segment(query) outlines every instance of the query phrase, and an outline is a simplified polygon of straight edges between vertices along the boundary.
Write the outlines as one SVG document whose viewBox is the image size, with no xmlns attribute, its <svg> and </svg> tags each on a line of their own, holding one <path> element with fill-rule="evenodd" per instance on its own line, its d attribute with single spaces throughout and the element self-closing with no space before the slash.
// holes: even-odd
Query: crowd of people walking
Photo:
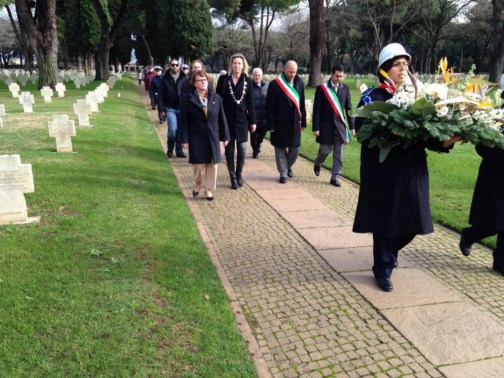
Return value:
<svg viewBox="0 0 504 378">
<path fill-rule="evenodd" d="M 287 61 L 279 75 L 268 83 L 263 82 L 263 71 L 258 67 L 254 68 L 250 79 L 248 62 L 242 53 L 232 55 L 228 72 L 222 71 L 215 86 L 201 61 L 195 60 L 179 69 L 179 59 L 172 59 L 164 75 L 160 66 L 151 67 L 137 77 L 140 85 L 142 80 L 150 96 L 152 109 L 158 109 L 160 124 L 166 120 L 168 129 L 167 156 L 186 157 L 184 150 L 189 150 L 189 162 L 193 168 L 194 178 L 193 197 L 197 197 L 203 188 L 207 200 L 213 200 L 217 177 L 217 166 L 222 160 L 221 149 L 223 145 L 231 189 L 237 190 L 244 185 L 244 170 L 249 134 L 253 159 L 259 158 L 261 146 L 268 131 L 274 151 L 280 184 L 284 184 L 294 176 L 293 168 L 298 157 L 301 144 L 301 133 L 307 126 L 304 87 L 296 61 Z M 434 231 L 429 204 L 429 178 L 425 149 L 447 153 L 460 138 L 454 137 L 443 142 L 432 139 L 406 146 L 399 143 L 391 149 L 385 160 L 380 159 L 380 149 L 363 143 L 361 148 L 360 187 L 353 232 L 373 234 L 373 271 L 378 288 L 388 292 L 393 290 L 391 275 L 397 264 L 399 252 L 419 234 L 427 234 Z M 350 117 L 351 105 L 350 87 L 343 83 L 345 67 L 338 65 L 332 68 L 330 79 L 316 88 L 313 105 L 312 132 L 320 146 L 312 167 L 315 175 L 319 177 L 322 165 L 332 151 L 331 185 L 340 188 L 344 147 L 359 130 L 365 120 Z M 496 189 L 504 184 L 504 150 L 478 145 L 476 149 L 483 159 L 479 172 L 469 219 L 471 226 L 461 231 L 460 250 L 466 256 L 470 255 L 472 244 L 488 236 L 497 234 L 497 246 L 493 253 L 494 260 L 493 269 L 504 275 L 504 200 Z M 409 72 L 411 57 L 401 44 L 393 43 L 384 47 L 379 55 L 378 70 L 379 85 L 364 92 L 358 107 L 377 101 L 387 101 L 412 76 Z"/>
</svg>

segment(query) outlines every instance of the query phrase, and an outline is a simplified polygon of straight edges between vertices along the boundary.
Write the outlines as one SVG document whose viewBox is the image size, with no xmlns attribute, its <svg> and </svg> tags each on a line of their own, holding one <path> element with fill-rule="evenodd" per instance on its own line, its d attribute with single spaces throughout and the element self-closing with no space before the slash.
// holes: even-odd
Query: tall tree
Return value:
<svg viewBox="0 0 504 378">
<path fill-rule="evenodd" d="M 309 77 L 308 82 L 308 86 L 315 87 L 320 85 L 321 75 L 322 53 L 324 45 L 324 0 L 309 0 L 310 20 L 310 36 L 309 40 L 310 52 Z"/>
<path fill-rule="evenodd" d="M 119 27 L 125 16 L 127 11 L 128 0 L 91 0 L 99 19 L 101 27 L 101 32 L 97 55 L 96 56 L 96 80 L 107 80 L 109 75 L 109 68 L 108 70 L 110 49 L 116 38 Z"/>
<path fill-rule="evenodd" d="M 20 47 L 24 57 L 24 68 L 27 72 L 32 70 L 32 52 L 34 51 L 35 45 L 34 41 L 30 40 L 30 38 L 26 30 L 18 25 L 17 17 L 14 17 L 11 7 L 15 0 L 0 0 L 0 5 L 4 5 L 6 10 L 16 39 Z"/>
<path fill-rule="evenodd" d="M 492 26 L 492 46 L 490 58 L 490 62 L 489 77 L 490 81 L 498 82 L 504 67 L 504 5 L 502 0 L 492 0 L 493 15 L 491 24 Z"/>
<path fill-rule="evenodd" d="M 38 84 L 39 88 L 46 86 L 54 88 L 57 82 L 57 65 L 58 45 L 56 21 L 56 0 L 15 0 L 17 15 L 21 32 L 26 34 L 31 46 L 35 48 L 39 73 L 39 80 Z"/>
<path fill-rule="evenodd" d="M 237 19 L 241 19 L 250 27 L 252 34 L 254 49 L 254 58 L 253 65 L 256 67 L 264 67 L 264 56 L 267 49 L 268 38 L 268 34 L 272 24 L 275 19 L 283 15 L 294 11 L 294 6 L 299 2 L 294 0 L 209 0 L 210 6 L 215 9 L 217 14 L 224 15 L 229 22 L 233 22 Z"/>
</svg>

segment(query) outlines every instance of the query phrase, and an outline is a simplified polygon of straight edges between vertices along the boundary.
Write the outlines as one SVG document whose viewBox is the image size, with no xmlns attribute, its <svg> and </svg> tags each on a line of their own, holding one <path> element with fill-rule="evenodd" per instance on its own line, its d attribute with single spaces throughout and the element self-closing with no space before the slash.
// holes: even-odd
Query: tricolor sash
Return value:
<svg viewBox="0 0 504 378">
<path fill-rule="evenodd" d="M 301 123 L 302 115 L 300 107 L 300 98 L 298 93 L 295 88 L 291 84 L 287 82 L 283 75 L 280 75 L 275 79 L 277 83 L 286 96 L 293 102 L 299 114 L 300 118 Z"/>
<path fill-rule="evenodd" d="M 330 87 L 329 87 L 327 83 L 322 83 L 321 87 L 325 95 L 333 110 L 346 127 L 347 135 L 349 140 L 351 139 L 348 122 L 347 121 L 346 115 L 342 108 L 338 98 L 334 90 Z"/>
</svg>

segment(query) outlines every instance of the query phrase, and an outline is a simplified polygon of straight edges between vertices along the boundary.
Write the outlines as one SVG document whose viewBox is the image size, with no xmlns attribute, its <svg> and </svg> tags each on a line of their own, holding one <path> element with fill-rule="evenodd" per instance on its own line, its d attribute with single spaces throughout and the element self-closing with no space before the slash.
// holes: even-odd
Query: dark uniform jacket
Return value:
<svg viewBox="0 0 504 378">
<path fill-rule="evenodd" d="M 470 214 L 469 223 L 475 226 L 485 228 L 496 233 L 504 230 L 504 195 L 502 191 L 504 187 L 504 150 L 498 147 L 491 148 L 480 144 L 475 148 L 479 155 L 483 158 L 480 167 L 473 196 Z"/>
<path fill-rule="evenodd" d="M 194 91 L 188 95 L 183 97 L 181 102 L 180 117 L 180 143 L 189 143 L 189 163 L 194 164 L 208 164 L 212 161 L 217 164 L 222 161 L 219 141 L 229 141 L 230 137 L 221 99 L 218 95 L 213 92 L 209 92 L 207 106 L 207 117 L 197 95 Z"/>
<path fill-rule="evenodd" d="M 385 160 L 380 164 L 379 159 L 379 151 L 377 147 L 369 148 L 365 142 L 361 147 L 360 188 L 356 213 L 353 228 L 353 232 L 364 233 L 373 233 L 386 237 L 393 237 L 404 234 L 427 234 L 433 232 L 433 227 L 429 204 L 429 177 L 427 165 L 425 148 L 441 152 L 446 152 L 450 150 L 443 147 L 441 142 L 434 140 L 430 142 L 414 144 L 406 149 L 400 144 L 392 148 Z M 392 97 L 383 89 L 378 88 L 373 90 L 369 95 L 373 101 L 385 101 Z M 355 122 L 358 130 L 363 122 L 363 118 L 357 118 Z M 363 105 L 362 100 L 359 106 Z"/>
<path fill-rule="evenodd" d="M 179 109 L 180 103 L 179 99 L 182 92 L 182 85 L 187 79 L 184 73 L 180 72 L 176 82 L 171 74 L 169 69 L 162 77 L 159 86 L 159 108 L 162 112 L 166 108 Z"/>
<path fill-rule="evenodd" d="M 275 80 L 269 83 L 266 102 L 266 109 L 267 125 L 268 131 L 272 131 L 270 138 L 272 145 L 281 148 L 285 148 L 289 147 L 296 148 L 301 146 L 301 128 L 306 128 L 306 115 L 304 89 L 304 85 L 300 76 L 296 75 L 293 84 L 299 95 L 300 99 L 300 103 L 301 117 L 293 102 L 286 95 Z"/>
<path fill-rule="evenodd" d="M 335 129 L 337 129 L 343 141 L 348 143 L 348 137 L 346 127 L 339 117 L 335 113 L 321 86 L 316 89 L 313 106 L 313 114 L 312 131 L 320 131 L 320 135 L 316 138 L 316 142 L 326 145 L 334 145 L 334 135 Z M 350 129 L 354 129 L 353 122 L 353 118 L 349 116 L 348 111 L 351 111 L 351 104 L 350 91 L 347 85 L 340 82 L 337 96 L 342 108 L 345 113 Z M 332 89 L 332 83 L 330 79 L 327 84 Z"/>
<path fill-rule="evenodd" d="M 242 73 L 235 86 L 231 75 L 221 75 L 218 80 L 216 92 L 221 96 L 232 142 L 236 139 L 238 143 L 247 142 L 248 136 L 249 125 L 256 124 L 256 117 L 252 85 L 250 78 L 246 74 Z M 242 98 L 243 90 L 247 82 L 245 95 L 239 104 L 232 98 L 231 89 L 234 94 L 234 98 L 238 101 Z"/>
</svg>

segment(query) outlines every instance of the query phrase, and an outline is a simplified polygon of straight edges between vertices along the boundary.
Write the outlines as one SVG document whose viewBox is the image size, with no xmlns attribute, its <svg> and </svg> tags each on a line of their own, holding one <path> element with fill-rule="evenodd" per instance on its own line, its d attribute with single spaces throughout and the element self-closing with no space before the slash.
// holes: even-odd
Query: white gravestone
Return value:
<svg viewBox="0 0 504 378">
<path fill-rule="evenodd" d="M 78 115 L 78 125 L 81 126 L 90 126 L 89 119 L 89 114 L 91 114 L 92 113 L 91 104 L 86 101 L 87 100 L 82 99 L 78 99 L 76 103 L 73 104 L 74 114 Z"/>
<path fill-rule="evenodd" d="M 37 74 L 34 71 L 31 76 L 31 81 L 33 85 L 35 85 L 38 78 Z"/>
<path fill-rule="evenodd" d="M 99 97 L 96 92 L 92 91 L 87 94 L 85 98 L 88 103 L 90 103 L 92 111 L 93 112 L 99 112 L 98 105 Z"/>
<path fill-rule="evenodd" d="M 53 121 L 48 121 L 49 131 L 49 135 L 56 138 L 57 152 L 73 152 L 72 146 L 71 137 L 76 135 L 75 124 L 73 120 L 69 120 L 68 115 L 53 115 Z"/>
<path fill-rule="evenodd" d="M 29 92 L 21 92 L 20 96 L 19 97 L 19 103 L 23 105 L 23 109 L 25 113 L 31 113 L 33 112 L 33 108 L 32 106 L 35 102 L 34 100 L 34 96 Z"/>
<path fill-rule="evenodd" d="M 305 100 L 306 117 L 306 121 L 308 125 L 311 121 L 312 116 L 313 112 L 313 104 L 312 100 Z"/>
<path fill-rule="evenodd" d="M 6 114 L 5 110 L 5 106 L 4 104 L 0 104 L 0 117 L 5 116 Z"/>
<path fill-rule="evenodd" d="M 40 90 L 41 96 L 43 96 L 45 104 L 46 103 L 52 103 L 53 89 L 47 86 L 45 86 Z"/>
<path fill-rule="evenodd" d="M 14 83 L 9 84 L 8 89 L 9 87 L 9 91 L 12 93 L 12 97 L 16 98 L 17 97 L 19 96 L 20 87 L 19 86 L 17 83 L 13 82 Z"/>
<path fill-rule="evenodd" d="M 21 164 L 20 155 L 0 155 L 0 224 L 22 223 L 37 220 L 36 218 L 29 219 L 27 213 L 26 201 L 23 193 L 29 193 L 34 192 L 34 185 L 31 164 Z"/>
<path fill-rule="evenodd" d="M 55 88 L 58 94 L 58 97 L 64 97 L 64 92 L 65 94 L 66 89 L 65 85 L 62 83 L 57 83 L 57 86 L 56 84 Z"/>
</svg>

